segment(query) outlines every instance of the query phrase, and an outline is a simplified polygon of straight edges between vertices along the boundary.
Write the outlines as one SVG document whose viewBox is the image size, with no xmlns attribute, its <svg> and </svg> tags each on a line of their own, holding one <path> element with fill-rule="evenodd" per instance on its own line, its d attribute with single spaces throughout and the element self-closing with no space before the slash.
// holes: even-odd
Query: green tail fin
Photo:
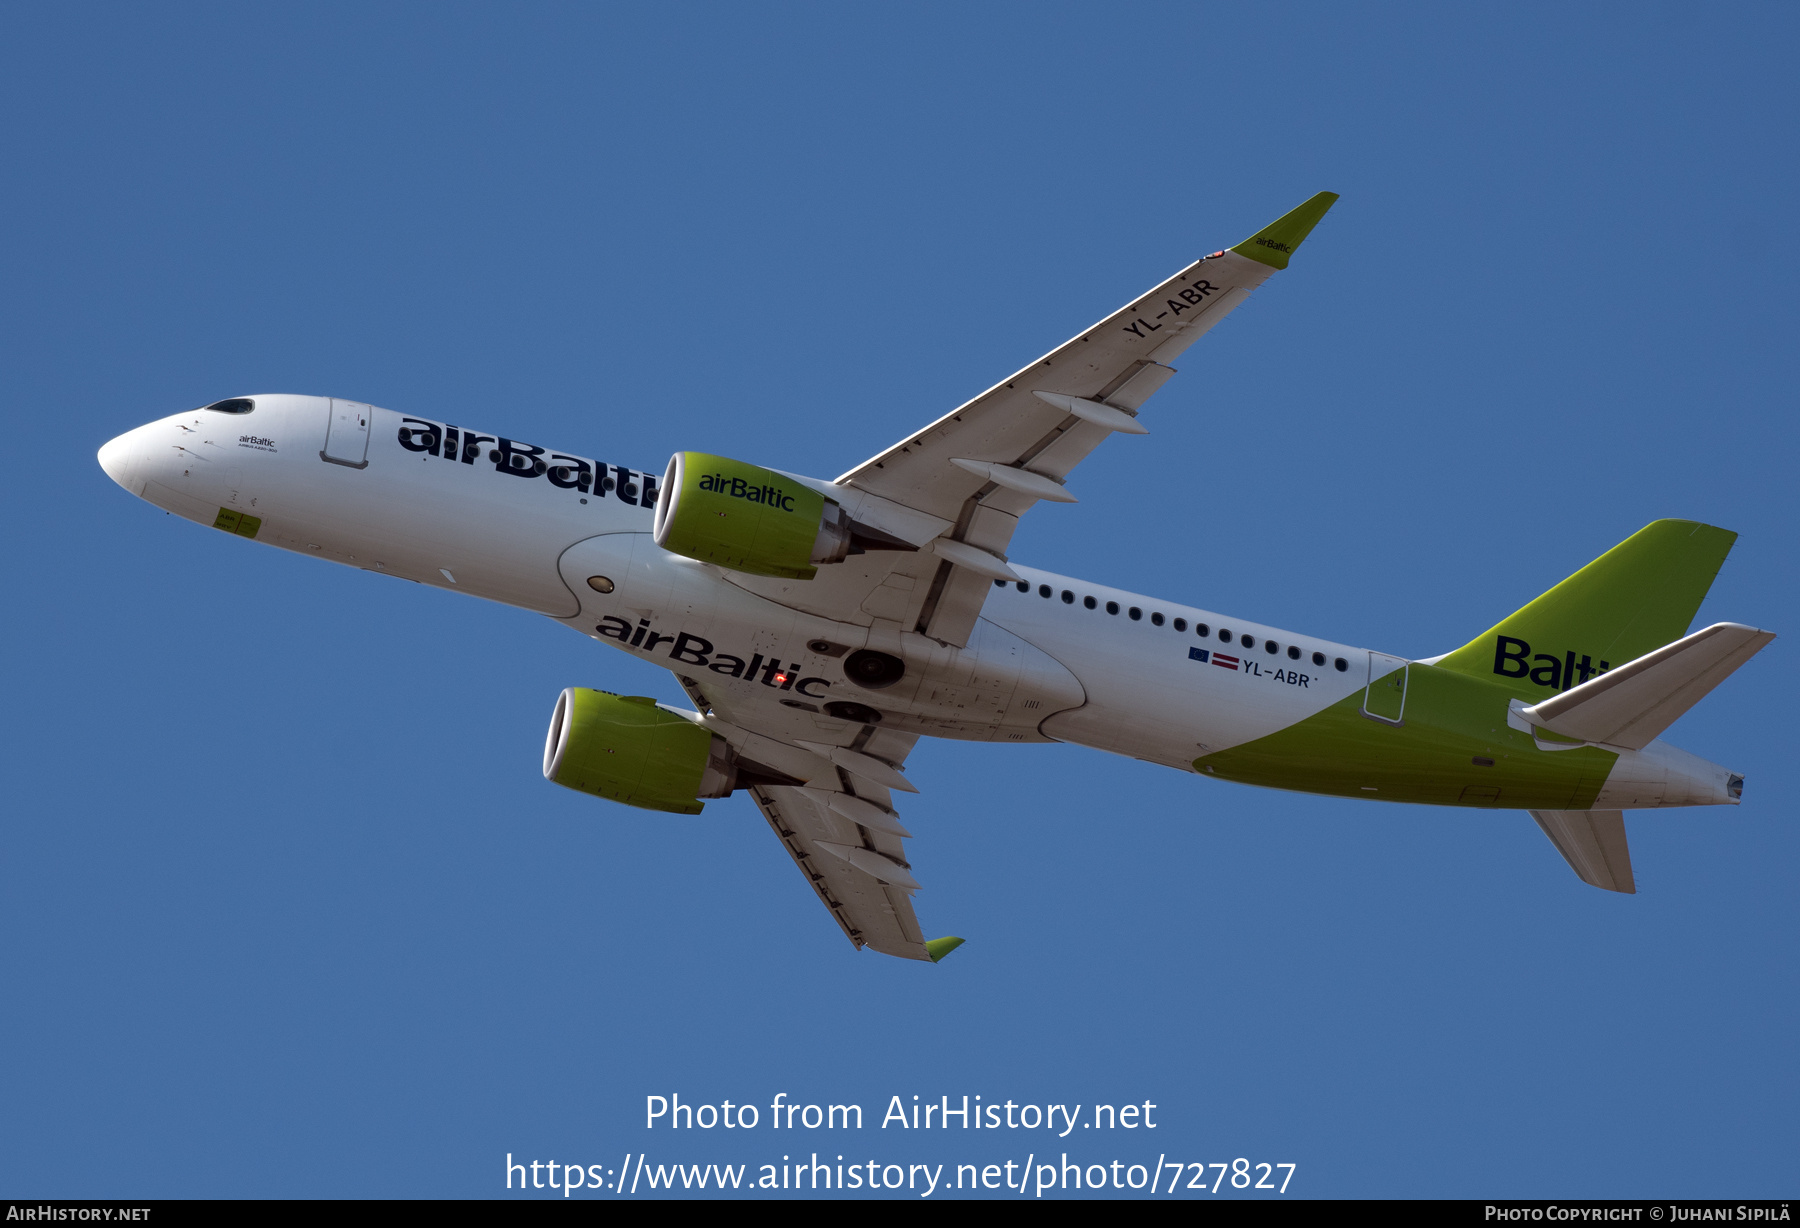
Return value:
<svg viewBox="0 0 1800 1228">
<path fill-rule="evenodd" d="M 1684 636 L 1737 536 L 1733 532 L 1687 520 L 1658 520 L 1648 526 L 1464 646 L 1436 662 L 1436 666 L 1500 682 L 1533 703 Z"/>
</svg>

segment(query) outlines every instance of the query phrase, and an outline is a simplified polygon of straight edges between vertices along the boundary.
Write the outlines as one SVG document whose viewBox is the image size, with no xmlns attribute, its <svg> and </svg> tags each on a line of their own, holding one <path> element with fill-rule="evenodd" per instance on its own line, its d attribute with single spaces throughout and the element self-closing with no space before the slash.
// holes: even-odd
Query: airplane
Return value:
<svg viewBox="0 0 1800 1228">
<path fill-rule="evenodd" d="M 542 767 L 547 781 L 617 803 L 684 815 L 743 790 L 853 946 L 935 964 L 963 939 L 925 939 L 912 903 L 919 888 L 895 794 L 919 792 L 902 768 L 920 737 L 1089 746 L 1215 780 L 1377 801 L 1528 811 L 1582 881 L 1612 892 L 1635 893 L 1623 810 L 1740 803 L 1744 777 L 1659 740 L 1674 721 L 1775 636 L 1729 621 L 1688 629 L 1737 535 L 1690 520 L 1658 520 L 1452 652 L 1416 660 L 1028 567 L 1006 557 L 1019 518 L 1040 502 L 1074 503 L 1067 476 L 1110 436 L 1148 434 L 1144 409 L 1183 353 L 1288 262 L 1338 197 L 1323 191 L 1236 246 L 1205 256 L 986 391 L 829 482 L 704 452 L 678 451 L 660 474 L 345 399 L 281 394 L 232 397 L 141 426 L 104 444 L 98 463 L 121 487 L 163 510 L 240 538 L 534 611 L 674 674 L 694 710 L 580 686 L 555 701 Z"/>
</svg>

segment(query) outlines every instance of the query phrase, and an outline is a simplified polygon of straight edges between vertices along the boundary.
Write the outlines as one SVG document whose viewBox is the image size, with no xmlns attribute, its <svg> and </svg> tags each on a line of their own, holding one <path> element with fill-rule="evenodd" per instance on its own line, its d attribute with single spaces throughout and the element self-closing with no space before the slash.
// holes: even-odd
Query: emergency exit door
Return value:
<svg viewBox="0 0 1800 1228">
<path fill-rule="evenodd" d="M 326 444 L 320 455 L 323 460 L 359 469 L 366 466 L 371 410 L 367 404 L 335 399 L 329 400 L 330 414 Z"/>
<path fill-rule="evenodd" d="M 1383 722 L 1398 725 L 1403 723 L 1409 666 L 1405 659 L 1370 651 L 1369 656 L 1369 673 L 1363 708 L 1364 715 Z"/>
</svg>

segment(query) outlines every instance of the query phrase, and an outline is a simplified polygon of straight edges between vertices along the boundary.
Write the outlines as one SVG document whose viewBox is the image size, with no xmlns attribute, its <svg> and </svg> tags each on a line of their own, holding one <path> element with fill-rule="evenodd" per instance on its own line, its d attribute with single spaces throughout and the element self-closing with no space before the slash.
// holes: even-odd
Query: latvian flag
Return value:
<svg viewBox="0 0 1800 1228">
<path fill-rule="evenodd" d="M 1238 670 L 1240 659 L 1236 657 L 1209 651 L 1198 647 L 1190 647 L 1188 653 L 1188 659 L 1204 663 L 1209 661 L 1213 664 L 1232 670 Z"/>
</svg>

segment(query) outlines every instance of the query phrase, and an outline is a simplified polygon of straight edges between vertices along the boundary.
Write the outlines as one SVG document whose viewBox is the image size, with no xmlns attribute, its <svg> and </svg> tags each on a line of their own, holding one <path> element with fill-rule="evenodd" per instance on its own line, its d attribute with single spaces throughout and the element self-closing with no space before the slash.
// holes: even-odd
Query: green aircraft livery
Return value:
<svg viewBox="0 0 1800 1228">
<path fill-rule="evenodd" d="M 1626 809 L 1739 803 L 1743 777 L 1658 740 L 1677 718 L 1774 637 L 1736 622 L 1689 628 L 1736 535 L 1678 518 L 1654 522 L 1452 652 L 1416 661 L 1031 568 L 1006 557 L 1019 518 L 1040 501 L 1075 502 L 1065 480 L 1086 455 L 1114 434 L 1146 435 L 1144 408 L 1183 352 L 1289 261 L 1337 198 L 1322 192 L 1237 246 L 1206 256 L 975 398 L 831 481 L 703 452 L 678 452 L 660 474 L 343 399 L 278 394 L 235 397 L 155 421 L 106 443 L 99 463 L 124 488 L 158 507 L 238 537 L 521 607 L 672 672 L 694 709 L 574 686 L 556 700 L 542 767 L 548 781 L 629 807 L 697 815 L 707 800 L 745 791 L 853 945 L 934 963 L 962 941 L 924 938 L 913 905 L 919 887 L 894 795 L 918 792 L 902 768 L 919 737 L 1092 746 L 1221 781 L 1384 801 L 1528 811 L 1583 882 L 1615 892 L 1635 891 L 1623 815 Z"/>
</svg>

